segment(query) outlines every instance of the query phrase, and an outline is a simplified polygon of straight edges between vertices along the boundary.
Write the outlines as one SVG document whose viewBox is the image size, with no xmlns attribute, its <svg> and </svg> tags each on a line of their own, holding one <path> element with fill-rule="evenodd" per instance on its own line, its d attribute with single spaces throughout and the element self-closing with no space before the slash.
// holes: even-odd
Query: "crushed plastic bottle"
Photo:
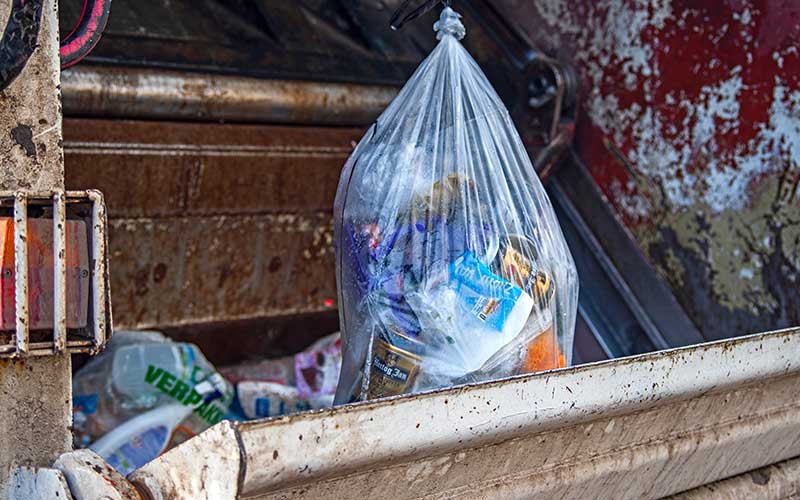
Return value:
<svg viewBox="0 0 800 500">
<path fill-rule="evenodd" d="M 117 464 L 122 472 L 133 465 L 140 466 L 164 451 L 215 424 L 227 416 L 233 397 L 233 388 L 214 368 L 195 345 L 173 342 L 157 332 L 117 332 L 105 351 L 91 360 L 73 376 L 73 406 L 75 445 L 81 447 L 91 447 L 112 464 Z M 149 444 L 141 450 L 147 439 Z"/>
<path fill-rule="evenodd" d="M 240 410 L 244 417 L 251 419 L 274 417 L 302 411 L 325 408 L 332 406 L 340 372 L 341 362 L 341 343 L 338 331 L 319 340 L 303 351 L 291 356 L 280 358 L 241 363 L 237 365 L 219 368 L 222 375 L 235 385 L 236 398 L 234 403 Z"/>
</svg>

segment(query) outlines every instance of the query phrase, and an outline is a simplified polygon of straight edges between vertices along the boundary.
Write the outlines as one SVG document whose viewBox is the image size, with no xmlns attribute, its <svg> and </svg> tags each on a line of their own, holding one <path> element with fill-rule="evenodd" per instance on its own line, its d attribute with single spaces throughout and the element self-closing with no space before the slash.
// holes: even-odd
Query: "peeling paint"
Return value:
<svg viewBox="0 0 800 500">
<path fill-rule="evenodd" d="M 544 0 L 527 6 L 504 0 L 513 9 L 522 29 L 541 47 L 573 63 L 581 75 L 584 90 L 576 135 L 577 147 L 587 166 L 645 252 L 708 339 L 798 323 L 799 306 L 793 298 L 800 248 L 796 227 L 800 218 L 800 193 L 797 188 L 800 169 L 800 58 L 796 42 L 800 37 L 800 3 L 759 0 L 718 1 L 702 3 L 679 0 L 612 0 L 588 1 Z"/>
</svg>

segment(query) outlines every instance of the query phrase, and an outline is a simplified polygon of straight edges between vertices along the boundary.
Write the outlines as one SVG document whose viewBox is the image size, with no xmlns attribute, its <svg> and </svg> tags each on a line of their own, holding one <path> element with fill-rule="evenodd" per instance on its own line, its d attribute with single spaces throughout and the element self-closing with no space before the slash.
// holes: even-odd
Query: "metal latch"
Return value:
<svg viewBox="0 0 800 500">
<path fill-rule="evenodd" d="M 0 191 L 0 357 L 47 355 L 63 352 L 94 352 L 103 348 L 110 337 L 112 328 L 107 257 L 107 233 L 106 210 L 102 194 L 96 190 L 35 192 L 21 191 Z"/>
</svg>

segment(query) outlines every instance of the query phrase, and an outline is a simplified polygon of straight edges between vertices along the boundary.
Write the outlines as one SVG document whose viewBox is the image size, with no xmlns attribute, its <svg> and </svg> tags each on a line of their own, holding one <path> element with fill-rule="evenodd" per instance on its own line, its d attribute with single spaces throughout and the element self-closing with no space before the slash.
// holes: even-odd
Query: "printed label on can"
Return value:
<svg viewBox="0 0 800 500">
<path fill-rule="evenodd" d="M 412 385 L 419 369 L 420 358 L 412 354 L 397 348 L 379 339 L 375 339 L 373 356 L 370 368 L 370 374 L 367 398 L 372 399 L 397 395 L 408 392 Z"/>
</svg>

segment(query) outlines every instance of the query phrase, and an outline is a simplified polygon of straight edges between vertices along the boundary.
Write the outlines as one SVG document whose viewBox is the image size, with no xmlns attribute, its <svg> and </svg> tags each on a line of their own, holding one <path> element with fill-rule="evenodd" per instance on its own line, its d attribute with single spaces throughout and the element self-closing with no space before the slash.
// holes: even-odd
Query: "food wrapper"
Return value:
<svg viewBox="0 0 800 500">
<path fill-rule="evenodd" d="M 219 368 L 220 373 L 235 386 L 237 409 L 245 419 L 274 417 L 307 410 L 324 408 L 332 405 L 341 366 L 341 347 L 340 336 L 338 332 L 322 338 L 301 352 L 287 357 L 246 362 Z"/>
</svg>

